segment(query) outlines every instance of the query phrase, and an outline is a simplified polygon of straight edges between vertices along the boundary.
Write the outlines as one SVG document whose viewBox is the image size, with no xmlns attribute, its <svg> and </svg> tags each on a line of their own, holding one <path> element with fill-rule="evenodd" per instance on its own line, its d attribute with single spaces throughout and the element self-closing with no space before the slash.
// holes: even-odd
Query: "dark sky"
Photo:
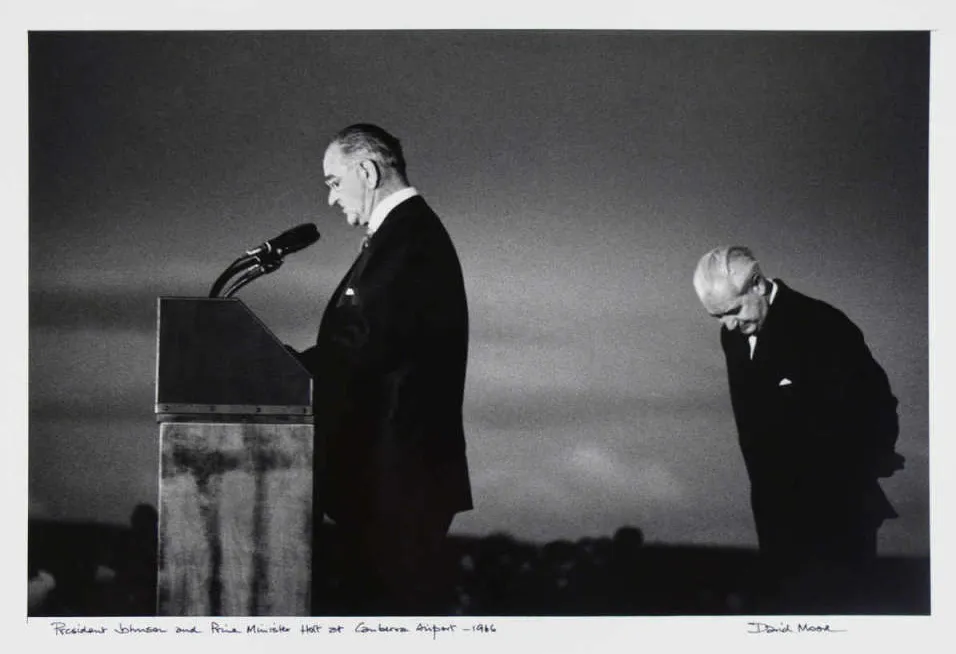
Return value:
<svg viewBox="0 0 956 654">
<path fill-rule="evenodd" d="M 411 180 L 441 216 L 460 251 L 469 297 L 472 327 L 465 418 L 476 510 L 457 517 L 453 530 L 478 534 L 502 531 L 533 540 L 607 535 L 623 524 L 639 526 L 649 541 L 755 545 L 745 471 L 738 451 L 716 323 L 700 308 L 690 280 L 698 257 L 716 244 L 735 242 L 751 245 L 767 273 L 841 308 L 860 326 L 900 400 L 900 450 L 907 458 L 906 470 L 882 484 L 901 515 L 880 534 L 884 552 L 928 552 L 928 33 L 350 31 L 346 32 L 35 33 L 30 37 L 29 484 L 31 515 L 125 523 L 136 502 L 156 503 L 158 431 L 154 421 L 155 301 L 159 295 L 205 295 L 218 273 L 240 252 L 300 222 L 316 221 L 323 239 L 239 295 L 281 339 L 301 349 L 311 344 L 325 301 L 351 261 L 360 238 L 326 202 L 320 160 L 331 134 L 352 122 L 376 122 L 403 139 Z"/>
</svg>

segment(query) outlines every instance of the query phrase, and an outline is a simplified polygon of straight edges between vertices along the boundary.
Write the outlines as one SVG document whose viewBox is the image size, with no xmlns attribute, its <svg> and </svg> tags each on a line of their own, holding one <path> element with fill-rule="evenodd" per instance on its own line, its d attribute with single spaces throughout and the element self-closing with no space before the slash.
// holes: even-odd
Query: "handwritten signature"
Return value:
<svg viewBox="0 0 956 654">
<path fill-rule="evenodd" d="M 747 633 L 753 634 L 772 633 L 840 633 L 847 630 L 834 628 L 828 623 L 815 624 L 803 622 L 797 623 L 795 627 L 789 623 L 783 622 L 775 624 L 771 624 L 762 622 L 748 622 L 749 629 Z"/>
</svg>

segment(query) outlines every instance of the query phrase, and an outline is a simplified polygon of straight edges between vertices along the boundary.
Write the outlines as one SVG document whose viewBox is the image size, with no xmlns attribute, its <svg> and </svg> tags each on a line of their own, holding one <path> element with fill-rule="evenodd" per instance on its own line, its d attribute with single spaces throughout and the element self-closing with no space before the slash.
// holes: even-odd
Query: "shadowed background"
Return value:
<svg viewBox="0 0 956 654">
<path fill-rule="evenodd" d="M 205 295 L 218 273 L 241 252 L 300 222 L 315 220 L 324 238 L 238 294 L 282 340 L 301 349 L 312 343 L 325 301 L 354 256 L 360 238 L 327 203 L 320 161 L 331 134 L 358 121 L 378 123 L 403 139 L 412 182 L 442 217 L 460 252 L 470 302 L 471 341 L 464 417 L 477 510 L 457 517 L 453 532 L 477 535 L 500 531 L 535 540 L 607 534 L 624 524 L 639 526 L 650 542 L 755 546 L 745 472 L 737 446 L 716 322 L 700 308 L 689 279 L 699 256 L 718 243 L 749 243 L 769 274 L 841 308 L 860 326 L 900 400 L 901 443 L 907 469 L 882 484 L 901 515 L 880 533 L 883 552 L 924 556 L 929 550 L 928 492 L 927 183 L 929 36 L 925 33 L 395 32 L 33 33 L 30 39 L 30 351 L 29 496 L 31 517 L 124 524 L 138 502 L 157 503 L 158 441 L 154 419 L 155 301 L 158 295 Z"/>
</svg>

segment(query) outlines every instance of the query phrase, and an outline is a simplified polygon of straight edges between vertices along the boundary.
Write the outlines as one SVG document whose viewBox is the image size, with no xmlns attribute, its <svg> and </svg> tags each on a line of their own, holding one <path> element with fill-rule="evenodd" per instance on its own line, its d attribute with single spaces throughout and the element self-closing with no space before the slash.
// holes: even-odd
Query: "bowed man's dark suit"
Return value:
<svg viewBox="0 0 956 654">
<path fill-rule="evenodd" d="M 776 279 L 779 289 L 758 336 L 752 361 L 746 336 L 722 328 L 721 341 L 727 362 L 731 397 L 741 448 L 751 483 L 751 500 L 761 554 L 788 568 L 817 563 L 855 564 L 876 557 L 876 530 L 885 519 L 897 516 L 877 481 L 901 467 L 902 458 L 894 450 L 898 432 L 897 403 L 882 367 L 873 358 L 859 329 L 842 313 L 826 303 L 800 294 Z"/>
<path fill-rule="evenodd" d="M 337 523 L 354 563 L 352 572 L 362 578 L 355 611 L 395 613 L 422 611 L 417 589 L 435 569 L 431 566 L 454 514 L 472 508 L 462 415 L 468 341 L 468 314 L 462 272 L 454 246 L 439 219 L 419 195 L 394 207 L 327 302 L 315 345 L 301 355 L 314 377 L 314 410 L 318 443 L 325 443 L 326 461 L 316 469 L 316 504 Z"/>
</svg>

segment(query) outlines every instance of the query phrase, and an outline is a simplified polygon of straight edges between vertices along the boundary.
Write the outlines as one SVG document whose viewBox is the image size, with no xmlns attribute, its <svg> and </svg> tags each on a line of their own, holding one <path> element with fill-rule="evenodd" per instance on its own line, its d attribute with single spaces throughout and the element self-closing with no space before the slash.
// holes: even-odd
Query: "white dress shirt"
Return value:
<svg viewBox="0 0 956 654">
<path fill-rule="evenodd" d="M 757 342 L 757 333 L 748 336 L 748 340 L 750 347 L 750 358 L 753 359 L 754 354 Z M 778 287 L 773 280 L 768 278 L 768 282 L 771 286 L 771 293 L 768 302 L 768 306 L 772 304 L 775 298 L 778 288 Z"/>
</svg>

